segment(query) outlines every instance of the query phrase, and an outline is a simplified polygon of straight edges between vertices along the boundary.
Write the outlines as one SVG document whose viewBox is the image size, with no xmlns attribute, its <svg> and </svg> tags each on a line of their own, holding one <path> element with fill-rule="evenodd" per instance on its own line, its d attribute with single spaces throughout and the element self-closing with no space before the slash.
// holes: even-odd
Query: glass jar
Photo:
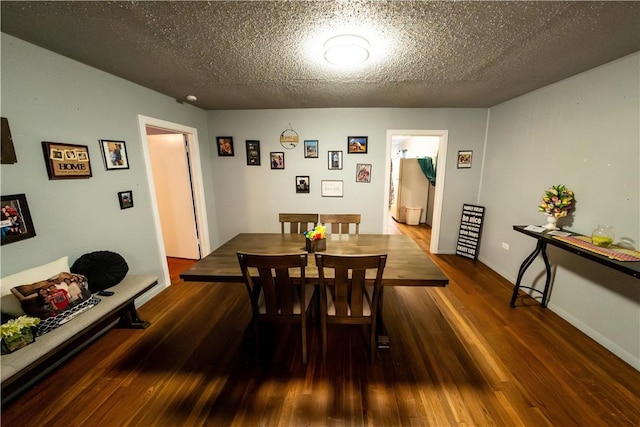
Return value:
<svg viewBox="0 0 640 427">
<path fill-rule="evenodd" d="M 615 237 L 614 230 L 612 226 L 602 225 L 598 225 L 596 229 L 593 230 L 592 235 L 592 243 L 597 246 L 604 247 L 610 246 L 613 242 Z"/>
</svg>

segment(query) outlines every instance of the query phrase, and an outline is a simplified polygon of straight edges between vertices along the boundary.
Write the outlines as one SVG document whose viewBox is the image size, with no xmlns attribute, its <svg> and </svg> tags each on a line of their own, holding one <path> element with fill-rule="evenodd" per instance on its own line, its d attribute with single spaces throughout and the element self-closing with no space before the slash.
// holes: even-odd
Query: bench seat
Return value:
<svg viewBox="0 0 640 427">
<path fill-rule="evenodd" d="M 2 389 L 2 404 L 6 402 L 39 379 L 76 352 L 115 325 L 115 321 L 119 318 L 121 326 L 133 328 L 144 328 L 149 325 L 138 317 L 134 303 L 137 298 L 158 284 L 158 278 L 150 275 L 131 275 L 126 276 L 120 283 L 110 288 L 115 294 L 111 296 L 98 296 L 100 303 L 57 328 L 43 335 L 36 338 L 35 342 L 13 353 L 2 355 L 0 359 L 0 373 Z"/>
</svg>

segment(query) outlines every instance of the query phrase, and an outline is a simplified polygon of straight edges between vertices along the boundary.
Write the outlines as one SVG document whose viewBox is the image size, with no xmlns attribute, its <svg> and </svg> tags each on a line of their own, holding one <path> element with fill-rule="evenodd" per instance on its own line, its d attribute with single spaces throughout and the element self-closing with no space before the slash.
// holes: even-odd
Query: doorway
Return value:
<svg viewBox="0 0 640 427">
<path fill-rule="evenodd" d="M 385 191 L 383 232 L 388 232 L 391 213 L 391 207 L 393 200 L 392 187 L 391 183 L 393 178 L 391 163 L 394 156 L 394 141 L 403 138 L 412 139 L 432 143 L 433 138 L 422 138 L 425 137 L 433 137 L 437 138 L 437 157 L 440 161 L 437 162 L 436 169 L 436 182 L 435 187 L 430 187 L 431 192 L 430 201 L 431 212 L 425 214 L 431 221 L 431 233 L 430 252 L 435 254 L 439 253 L 439 235 L 441 219 L 442 206 L 447 147 L 448 131 L 444 130 L 387 130 L 387 149 Z"/>
<path fill-rule="evenodd" d="M 196 260 L 210 252 L 209 236 L 200 164 L 197 133 L 197 129 L 139 115 L 139 123 L 150 192 L 153 216 L 158 244 L 158 248 L 164 273 L 164 283 L 168 286 L 171 282 L 167 257 Z"/>
</svg>

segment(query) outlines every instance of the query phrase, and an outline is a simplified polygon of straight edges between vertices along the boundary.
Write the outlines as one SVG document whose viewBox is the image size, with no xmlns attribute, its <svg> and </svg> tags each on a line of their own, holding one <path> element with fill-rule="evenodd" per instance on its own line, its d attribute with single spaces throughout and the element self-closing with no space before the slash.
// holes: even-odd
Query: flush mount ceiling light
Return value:
<svg viewBox="0 0 640 427">
<path fill-rule="evenodd" d="M 350 66 L 362 64 L 369 58 L 369 42 L 362 37 L 355 35 L 341 35 L 330 38 L 324 45 L 324 56 L 325 60 L 332 64 L 340 66 Z"/>
</svg>

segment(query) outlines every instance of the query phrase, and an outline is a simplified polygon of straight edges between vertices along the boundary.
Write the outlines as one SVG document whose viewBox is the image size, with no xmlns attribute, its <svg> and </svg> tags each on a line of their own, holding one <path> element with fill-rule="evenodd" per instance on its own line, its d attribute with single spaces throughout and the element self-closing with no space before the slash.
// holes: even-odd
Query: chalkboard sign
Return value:
<svg viewBox="0 0 640 427">
<path fill-rule="evenodd" d="M 481 206 L 463 204 L 463 208 L 457 244 L 456 247 L 456 254 L 465 257 L 476 260 L 478 256 L 478 250 L 485 208 Z"/>
</svg>

